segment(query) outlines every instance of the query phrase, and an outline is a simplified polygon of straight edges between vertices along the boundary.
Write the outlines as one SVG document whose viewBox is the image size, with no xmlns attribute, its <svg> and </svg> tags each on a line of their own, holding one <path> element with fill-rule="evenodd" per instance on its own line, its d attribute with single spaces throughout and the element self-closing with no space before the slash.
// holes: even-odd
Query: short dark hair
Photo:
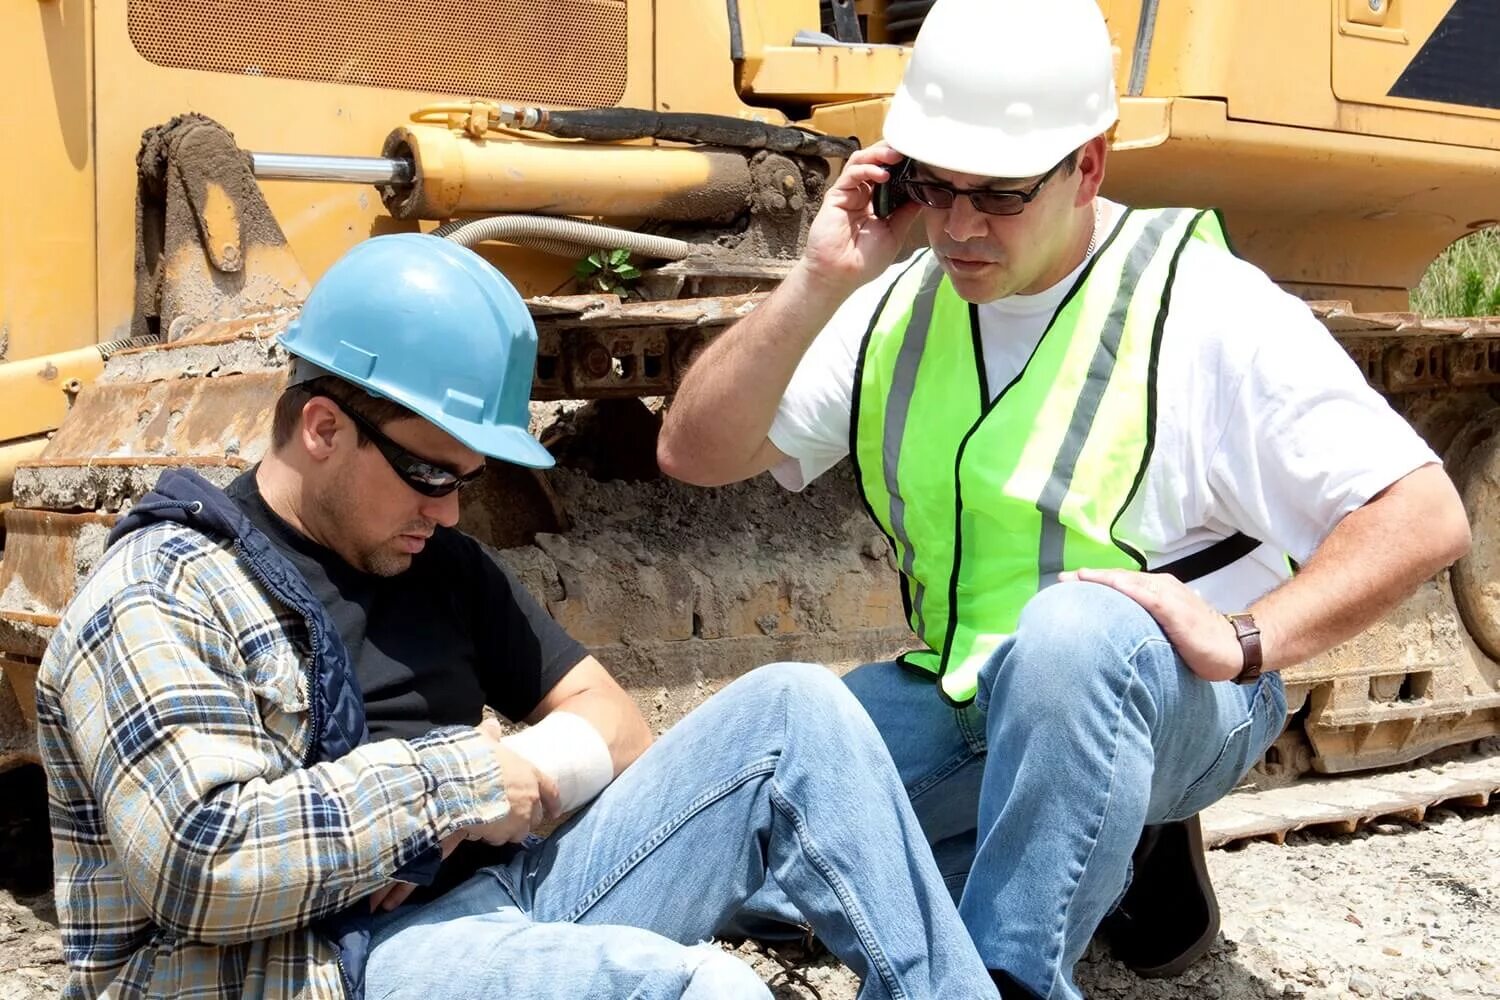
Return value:
<svg viewBox="0 0 1500 1000">
<path fill-rule="evenodd" d="M 275 404 L 272 431 L 272 451 L 279 450 L 289 443 L 296 432 L 301 413 L 307 402 L 315 396 L 323 396 L 331 399 L 342 408 L 352 412 L 382 430 L 388 422 L 417 416 L 411 410 L 390 400 L 376 396 L 345 380 L 332 375 L 320 377 L 285 388 Z M 367 436 L 356 421 L 357 442 L 361 445 L 367 443 Z"/>
</svg>

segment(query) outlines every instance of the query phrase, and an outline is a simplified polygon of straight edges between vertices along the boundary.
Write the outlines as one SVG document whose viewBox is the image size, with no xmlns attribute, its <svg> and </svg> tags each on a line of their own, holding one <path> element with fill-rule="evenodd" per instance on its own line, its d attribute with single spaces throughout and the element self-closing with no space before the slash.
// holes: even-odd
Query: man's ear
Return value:
<svg viewBox="0 0 1500 1000">
<path fill-rule="evenodd" d="M 331 400 L 321 396 L 313 396 L 303 406 L 300 417 L 299 437 L 309 457 L 316 461 L 326 461 L 334 455 L 341 423 L 341 412 Z"/>
<path fill-rule="evenodd" d="M 1108 149 L 1108 139 L 1104 136 L 1097 136 L 1081 147 L 1078 154 L 1078 172 L 1080 176 L 1080 184 L 1077 203 L 1081 207 L 1097 196 L 1104 178 Z"/>
</svg>

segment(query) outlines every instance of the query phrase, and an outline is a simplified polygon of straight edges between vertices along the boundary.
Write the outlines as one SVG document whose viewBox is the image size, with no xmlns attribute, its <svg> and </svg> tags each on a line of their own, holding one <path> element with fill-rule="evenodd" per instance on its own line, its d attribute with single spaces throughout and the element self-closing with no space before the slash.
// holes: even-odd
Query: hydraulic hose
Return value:
<svg viewBox="0 0 1500 1000">
<path fill-rule="evenodd" d="M 524 246 L 559 256 L 575 256 L 580 247 L 603 249 L 623 248 L 643 257 L 664 260 L 680 260 L 694 254 L 694 245 L 686 241 L 570 219 L 541 216 L 512 214 L 452 221 L 437 228 L 432 234 L 469 247 L 484 241 L 499 240 Z"/>
</svg>

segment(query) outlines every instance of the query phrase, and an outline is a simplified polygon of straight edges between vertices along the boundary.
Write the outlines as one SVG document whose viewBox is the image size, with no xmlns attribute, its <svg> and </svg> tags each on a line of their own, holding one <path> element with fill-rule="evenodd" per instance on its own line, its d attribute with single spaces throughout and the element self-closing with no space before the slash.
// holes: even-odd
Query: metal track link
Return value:
<svg viewBox="0 0 1500 1000">
<path fill-rule="evenodd" d="M 1369 774 L 1306 779 L 1289 786 L 1268 790 L 1235 792 L 1201 813 L 1206 847 L 1221 847 L 1253 839 L 1269 839 L 1282 844 L 1289 833 L 1305 829 L 1351 834 L 1363 825 L 1388 818 L 1420 823 L 1429 809 L 1445 804 L 1484 809 L 1500 788 L 1500 754 L 1489 754 L 1429 767 Z"/>
</svg>

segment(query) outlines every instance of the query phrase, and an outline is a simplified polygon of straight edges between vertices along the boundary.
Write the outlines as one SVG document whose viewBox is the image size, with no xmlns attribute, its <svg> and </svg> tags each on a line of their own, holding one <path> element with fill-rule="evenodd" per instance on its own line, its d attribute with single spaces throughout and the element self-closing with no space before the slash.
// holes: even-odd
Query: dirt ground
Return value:
<svg viewBox="0 0 1500 1000">
<path fill-rule="evenodd" d="M 1142 981 L 1100 953 L 1092 952 L 1079 967 L 1079 980 L 1088 997 L 1154 1000 L 1371 997 L 1430 1000 L 1500 996 L 1500 799 L 1485 809 L 1434 809 L 1423 824 L 1386 823 L 1346 836 L 1295 834 L 1282 846 L 1257 841 L 1237 850 L 1211 851 L 1209 861 L 1223 913 L 1223 934 L 1210 955 L 1177 980 Z M 0 1000 L 36 1000 L 57 995 L 64 978 L 56 916 L 49 890 L 51 876 L 44 816 L 45 798 L 37 768 L 24 768 L 0 774 Z M 752 944 L 739 950 L 770 982 L 777 1000 L 853 1000 L 857 986 L 849 972 L 827 958 L 788 972 Z"/>
<path fill-rule="evenodd" d="M 1269 1000 L 1275 998 L 1383 997 L 1404 1000 L 1443 1000 L 1500 996 L 1500 802 L 1485 810 L 1434 809 L 1423 824 L 1387 823 L 1345 837 L 1294 833 L 1283 846 L 1258 841 L 1237 849 L 1212 851 L 1208 857 L 1222 912 L 1222 933 L 1210 954 L 1178 979 L 1143 981 L 1109 958 L 1097 944 L 1080 964 L 1076 975 L 1086 997 L 1152 1000 Z M 851 974 L 826 960 L 798 971 L 814 988 L 791 981 L 772 961 L 751 954 L 781 1000 L 853 1000 L 857 986 Z"/>
</svg>

